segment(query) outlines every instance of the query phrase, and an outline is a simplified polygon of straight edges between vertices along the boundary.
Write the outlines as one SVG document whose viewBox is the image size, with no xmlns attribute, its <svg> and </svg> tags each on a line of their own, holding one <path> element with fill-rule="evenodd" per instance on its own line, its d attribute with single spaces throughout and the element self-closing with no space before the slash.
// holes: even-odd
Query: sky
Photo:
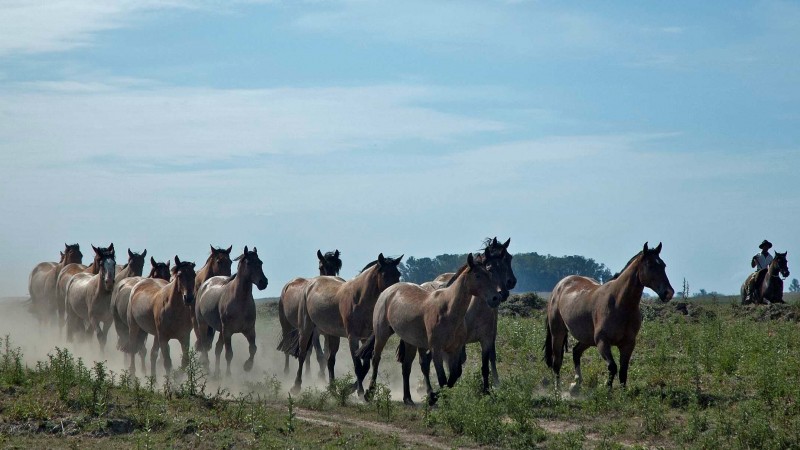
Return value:
<svg viewBox="0 0 800 450">
<path fill-rule="evenodd" d="M 5 0 L 0 9 L 0 296 L 26 295 L 29 272 L 40 261 L 56 261 L 65 243 L 79 243 L 89 261 L 91 244 L 142 251 L 162 261 L 175 256 L 202 264 L 213 246 L 257 247 L 270 285 L 260 296 L 276 296 L 290 278 L 317 274 L 316 249 L 342 251 L 344 278 L 351 277 L 380 253 L 421 257 L 478 250 L 483 237 L 511 238 L 511 253 L 584 255 L 618 271 L 645 243 L 664 242 L 662 254 L 672 286 L 734 294 L 750 270 L 750 258 L 766 238 L 790 260 L 799 246 L 800 186 L 796 177 L 800 151 L 800 6 L 797 2 L 676 2 L 416 1 L 237 1 L 201 0 L 135 1 L 55 0 L 44 2 Z"/>
</svg>

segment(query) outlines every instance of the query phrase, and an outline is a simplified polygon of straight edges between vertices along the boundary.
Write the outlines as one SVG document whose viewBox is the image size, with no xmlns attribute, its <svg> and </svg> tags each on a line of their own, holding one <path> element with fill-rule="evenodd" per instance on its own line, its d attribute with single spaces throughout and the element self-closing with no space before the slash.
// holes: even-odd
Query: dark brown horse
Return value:
<svg viewBox="0 0 800 450">
<path fill-rule="evenodd" d="M 210 245 L 211 252 L 204 265 L 197 271 L 195 281 L 195 296 L 201 285 L 208 279 L 215 276 L 231 276 L 231 270 L 232 262 L 230 258 L 230 254 L 232 250 L 232 245 L 226 249 L 216 248 Z"/>
<path fill-rule="evenodd" d="M 113 242 L 106 248 L 91 246 L 94 250 L 94 255 L 93 262 L 88 266 L 78 263 L 66 264 L 59 272 L 56 278 L 55 289 L 59 328 L 61 329 L 66 322 L 66 289 L 69 282 L 75 274 L 83 272 L 89 273 L 94 275 L 98 273 L 103 253 L 114 252 Z"/>
<path fill-rule="evenodd" d="M 580 361 L 581 355 L 589 347 L 596 346 L 607 365 L 609 374 L 607 384 L 610 389 L 617 374 L 617 366 L 612 355 L 611 346 L 618 346 L 620 353 L 619 382 L 626 386 L 629 362 L 636 343 L 636 338 L 642 323 L 640 303 L 644 287 L 654 290 L 663 302 L 669 301 L 675 293 L 665 272 L 666 265 L 659 255 L 662 248 L 661 243 L 654 249 L 649 249 L 646 242 L 642 251 L 633 257 L 621 272 L 602 285 L 590 278 L 574 275 L 566 277 L 555 286 L 547 307 L 547 332 L 544 348 L 546 365 L 554 370 L 558 388 L 561 366 L 569 333 L 578 341 L 573 348 L 573 360 L 575 368 L 575 383 L 571 388 L 579 390 L 582 380 Z"/>
<path fill-rule="evenodd" d="M 133 286 L 145 278 L 138 276 L 127 277 L 116 282 L 111 298 L 111 310 L 114 324 L 118 339 L 116 348 L 124 352 L 129 339 L 129 331 L 127 319 L 127 312 L 130 298 L 130 294 Z M 151 256 L 151 269 L 147 278 L 156 278 L 168 281 L 170 278 L 170 262 L 163 263 L 157 262 Z M 146 352 L 144 345 L 140 349 L 140 353 L 142 367 L 144 367 L 144 359 Z"/>
<path fill-rule="evenodd" d="M 467 333 L 466 343 L 480 343 L 482 362 L 481 367 L 484 393 L 490 388 L 488 379 L 490 368 L 493 376 L 494 385 L 498 387 L 500 382 L 496 366 L 497 309 L 492 307 L 482 298 L 472 297 L 465 318 Z M 484 240 L 484 249 L 475 257 L 475 261 L 485 267 L 492 275 L 494 280 L 508 291 L 516 286 L 516 279 L 511 265 L 513 256 L 507 250 L 510 244 L 510 237 L 505 243 L 499 244 L 496 238 Z M 439 275 L 432 284 L 443 283 L 445 288 L 454 281 L 453 273 Z M 422 358 L 420 363 L 430 365 L 430 358 Z M 430 386 L 430 380 L 426 379 L 426 385 Z M 423 373 L 429 374 L 429 367 Z M 461 358 L 467 357 L 464 352 Z M 425 284 L 421 285 L 425 290 Z"/>
<path fill-rule="evenodd" d="M 195 264 L 190 262 L 182 261 L 175 255 L 175 265 L 172 269 L 171 281 L 149 278 L 139 281 L 132 289 L 127 313 L 129 332 L 129 341 L 125 350 L 130 354 L 130 373 L 135 375 L 135 354 L 139 353 L 149 333 L 155 337 L 150 353 L 151 377 L 156 375 L 155 365 L 160 349 L 167 375 L 173 367 L 169 349 L 169 340 L 174 339 L 179 340 L 182 350 L 182 367 L 187 362 L 194 304 Z"/>
<path fill-rule="evenodd" d="M 373 319 L 374 334 L 356 354 L 363 359 L 372 358 L 372 379 L 367 398 L 376 385 L 378 369 L 383 349 L 392 334 L 397 334 L 402 342 L 398 352 L 398 359 L 402 364 L 404 399 L 405 404 L 413 404 L 410 394 L 409 375 L 416 352 L 422 353 L 429 350 L 436 369 L 440 386 L 452 387 L 461 375 L 462 353 L 467 337 L 465 318 L 470 304 L 475 298 L 487 303 L 490 308 L 496 308 L 502 299 L 508 298 L 508 291 L 504 288 L 505 281 L 498 283 L 484 266 L 475 262 L 471 252 L 467 258 L 467 263 L 454 276 L 448 287 L 432 291 L 428 291 L 413 283 L 398 283 L 388 288 L 380 295 L 374 308 Z M 428 381 L 429 400 L 433 401 L 435 397 L 432 387 Z M 449 378 L 445 377 L 443 363 L 447 362 L 450 372 Z M 421 362 L 423 374 L 430 368 Z"/>
<path fill-rule="evenodd" d="M 790 276 L 788 265 L 787 256 L 788 252 L 780 253 L 776 252 L 775 257 L 767 268 L 750 274 L 741 287 L 742 304 L 754 303 L 758 304 L 785 303 L 783 299 L 783 281 L 781 277 L 786 278 Z"/>
<path fill-rule="evenodd" d="M 281 292 L 278 308 L 278 313 L 281 326 L 281 343 L 296 342 L 299 331 L 300 304 L 309 279 L 298 277 L 288 282 Z M 338 276 L 342 263 L 338 249 L 332 252 L 327 252 L 323 255 L 321 251 L 316 251 L 319 264 L 319 276 Z M 325 357 L 321 347 L 318 331 L 312 336 L 312 345 L 317 357 L 320 368 L 320 377 L 325 377 Z M 285 362 L 284 373 L 288 374 L 289 370 L 290 348 L 285 348 L 279 345 L 277 349 L 285 353 Z M 310 371 L 310 357 L 306 362 L 306 371 Z"/>
<path fill-rule="evenodd" d="M 115 254 L 113 250 L 102 252 L 93 247 L 96 253 L 100 255 L 97 275 L 84 272 L 77 273 L 72 277 L 67 285 L 65 299 L 67 323 L 67 340 L 71 342 L 75 331 L 82 333 L 86 331 L 86 325 L 88 325 L 90 334 L 96 334 L 102 352 L 104 350 L 108 331 L 111 325 L 112 319 L 110 307 L 111 294 L 114 288 L 116 268 Z"/>
<path fill-rule="evenodd" d="M 64 252 L 60 252 L 60 259 L 58 263 L 52 262 L 44 262 L 37 265 L 33 270 L 29 277 L 29 292 L 31 300 L 32 309 L 41 324 L 47 323 L 57 318 L 58 308 L 56 304 L 56 297 L 55 293 L 56 281 L 58 274 L 63 267 L 68 264 L 76 263 L 81 264 L 83 256 L 81 252 L 78 244 L 69 245 L 65 244 Z"/>
<path fill-rule="evenodd" d="M 117 282 L 129 277 L 138 277 L 142 276 L 145 258 L 147 253 L 146 248 L 141 254 L 133 252 L 128 248 L 127 252 L 128 254 L 128 262 L 122 266 L 117 266 L 116 278 Z"/>
<path fill-rule="evenodd" d="M 380 293 L 390 286 L 398 282 L 400 278 L 398 266 L 402 258 L 385 258 L 381 252 L 376 260 L 367 265 L 358 276 L 346 282 L 338 277 L 322 276 L 309 280 L 300 308 L 300 329 L 299 338 L 292 354 L 298 354 L 299 366 L 292 392 L 299 392 L 301 388 L 303 366 L 315 329 L 325 338 L 327 362 L 330 381 L 334 381 L 334 367 L 341 336 L 348 339 L 355 370 L 356 384 L 359 394 L 363 394 L 363 380 L 369 369 L 369 363 L 363 364 L 355 355 L 360 340 L 368 338 L 372 333 L 372 315 L 374 306 Z"/>
<path fill-rule="evenodd" d="M 251 252 L 245 245 L 243 254 L 237 258 L 238 264 L 236 274 L 230 277 L 220 276 L 211 277 L 202 284 L 198 293 L 195 309 L 197 340 L 197 347 L 202 353 L 201 360 L 207 365 L 208 355 L 215 332 L 219 332 L 215 353 L 216 357 L 215 374 L 219 376 L 221 352 L 224 343 L 227 366 L 226 375 L 231 376 L 230 366 L 233 355 L 231 339 L 233 334 L 242 333 L 249 342 L 249 356 L 244 365 L 244 371 L 251 371 L 257 347 L 255 327 L 256 319 L 256 309 L 252 292 L 252 285 L 263 291 L 269 283 L 263 272 L 262 262 L 259 258 L 255 246 Z"/>
</svg>

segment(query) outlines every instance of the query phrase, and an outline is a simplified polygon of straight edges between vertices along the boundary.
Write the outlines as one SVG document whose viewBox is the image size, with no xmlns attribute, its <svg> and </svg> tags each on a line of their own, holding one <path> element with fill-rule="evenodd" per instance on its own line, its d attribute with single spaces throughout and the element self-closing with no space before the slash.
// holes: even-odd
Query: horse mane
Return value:
<svg viewBox="0 0 800 450">
<path fill-rule="evenodd" d="M 334 267 L 335 267 L 337 274 L 341 269 L 342 263 L 341 259 L 337 256 L 336 257 L 335 252 L 329 251 L 328 251 L 323 256 L 325 260 L 329 262 L 331 261 L 335 261 Z"/>
<path fill-rule="evenodd" d="M 378 260 L 374 260 L 366 265 L 359 273 L 362 273 L 371 267 L 377 264 L 378 262 Z"/>
<path fill-rule="evenodd" d="M 237 272 L 228 277 L 227 279 L 223 281 L 222 285 L 226 285 L 233 281 L 236 277 L 238 272 Z"/>
<path fill-rule="evenodd" d="M 640 251 L 629 260 L 620 272 L 615 273 L 608 281 L 612 281 L 617 279 L 631 264 L 634 260 L 642 255 L 642 251 Z"/>
<path fill-rule="evenodd" d="M 450 287 L 460 275 L 468 269 L 469 265 L 465 263 L 465 264 L 460 267 L 450 279 L 446 285 L 443 287 Z"/>
</svg>

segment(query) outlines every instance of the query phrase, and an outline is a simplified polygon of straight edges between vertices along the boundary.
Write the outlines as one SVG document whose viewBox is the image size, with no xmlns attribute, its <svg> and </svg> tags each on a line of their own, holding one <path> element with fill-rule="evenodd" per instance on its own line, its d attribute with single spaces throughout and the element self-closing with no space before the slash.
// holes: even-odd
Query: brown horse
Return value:
<svg viewBox="0 0 800 450">
<path fill-rule="evenodd" d="M 39 264 L 34 268 L 29 277 L 29 291 L 32 309 L 41 324 L 49 322 L 57 317 L 57 309 L 55 295 L 56 280 L 59 272 L 65 265 L 73 263 L 81 263 L 83 257 L 78 244 L 69 245 L 65 244 L 65 250 L 60 253 L 60 259 L 58 263 L 50 262 L 43 262 Z"/>
<path fill-rule="evenodd" d="M 238 262 L 236 274 L 230 277 L 216 276 L 208 279 L 199 290 L 195 307 L 197 339 L 197 346 L 202 354 L 201 360 L 207 365 L 208 355 L 215 331 L 220 332 L 215 351 L 216 358 L 215 372 L 218 377 L 220 369 L 220 357 L 224 343 L 227 363 L 226 375 L 231 376 L 230 366 L 233 355 L 231 338 L 234 333 L 243 333 L 249 344 L 249 356 L 244 365 L 244 370 L 249 372 L 252 368 L 255 354 L 257 350 L 255 326 L 256 320 L 256 309 L 252 292 L 252 285 L 263 291 L 269 283 L 263 272 L 262 263 L 254 246 L 252 253 L 245 245 L 243 254 L 236 258 Z"/>
<path fill-rule="evenodd" d="M 75 331 L 85 332 L 87 323 L 89 326 L 89 333 L 96 333 L 101 351 L 104 351 L 108 329 L 110 328 L 112 319 L 110 307 L 110 301 L 115 281 L 116 265 L 114 249 L 103 252 L 94 247 L 95 252 L 100 256 L 97 275 L 84 272 L 77 273 L 71 277 L 66 289 L 65 301 L 67 322 L 67 340 L 71 342 Z"/>
<path fill-rule="evenodd" d="M 127 312 L 130 298 L 130 294 L 133 286 L 145 278 L 138 276 L 133 276 L 117 280 L 111 297 L 111 310 L 114 324 L 118 339 L 116 348 L 122 351 L 127 347 L 129 336 L 129 331 L 127 319 Z M 151 257 L 151 268 L 148 278 L 156 278 L 168 281 L 170 277 L 170 262 L 163 263 L 157 262 Z M 143 368 L 146 351 L 143 345 L 140 350 L 140 355 Z"/>
<path fill-rule="evenodd" d="M 788 252 L 780 253 L 776 252 L 775 257 L 767 268 L 750 274 L 741 287 L 742 304 L 754 303 L 758 304 L 785 303 L 783 299 L 783 281 L 781 277 L 786 278 L 790 275 L 787 258 Z"/>
<path fill-rule="evenodd" d="M 139 281 L 132 289 L 127 314 L 129 333 L 129 341 L 125 350 L 130 354 L 130 373 L 135 375 L 135 354 L 139 352 L 149 333 L 155 337 L 150 353 L 151 375 L 155 377 L 155 365 L 160 349 L 163 358 L 165 370 L 168 376 L 172 368 L 172 362 L 169 349 L 169 340 L 174 339 L 179 340 L 182 350 L 182 367 L 187 362 L 193 313 L 195 276 L 194 263 L 182 261 L 175 255 L 175 265 L 172 269 L 172 276 L 169 282 L 161 279 L 149 278 Z"/>
<path fill-rule="evenodd" d="M 490 369 L 493 376 L 494 385 L 498 387 L 500 382 L 496 367 L 496 350 L 497 322 L 498 316 L 496 308 L 490 307 L 484 299 L 472 296 L 465 318 L 467 333 L 466 344 L 479 342 L 481 347 L 483 388 L 484 392 L 488 392 L 489 386 L 488 378 Z M 511 291 L 516 285 L 516 279 L 511 264 L 513 256 L 507 251 L 510 244 L 510 237 L 505 243 L 499 244 L 496 238 L 484 240 L 484 250 L 474 258 L 476 262 L 485 266 L 498 284 Z M 448 286 L 454 279 L 454 273 L 447 273 L 439 276 L 433 283 L 444 283 L 444 287 Z M 430 363 L 430 358 L 424 358 L 421 363 Z M 430 380 L 426 380 L 426 385 L 430 386 Z M 429 368 L 422 373 L 429 373 Z M 465 352 L 461 357 L 466 358 Z M 426 288 L 425 283 L 421 287 Z"/>
<path fill-rule="evenodd" d="M 558 388 L 560 377 L 560 371 L 569 332 L 578 342 L 573 349 L 573 360 L 575 368 L 575 382 L 571 389 L 576 390 L 580 388 L 582 380 L 580 361 L 582 353 L 591 346 L 597 346 L 602 358 L 606 361 L 609 374 L 607 385 L 610 389 L 617 374 L 617 366 L 612 355 L 611 346 L 618 346 L 620 355 L 619 380 L 622 386 L 626 385 L 629 362 L 636 343 L 636 338 L 642 323 L 640 303 L 644 287 L 650 288 L 657 293 L 661 301 L 666 302 L 673 298 L 674 292 L 665 271 L 666 265 L 659 256 L 662 247 L 661 243 L 654 249 L 649 249 L 646 242 L 642 251 L 633 257 L 621 272 L 602 285 L 590 278 L 574 275 L 563 278 L 555 287 L 547 306 L 547 332 L 544 347 L 546 364 L 554 371 Z"/>
<path fill-rule="evenodd" d="M 128 262 L 122 266 L 117 266 L 116 277 L 116 281 L 118 282 L 129 277 L 138 277 L 142 276 L 145 258 L 147 253 L 146 249 L 140 254 L 133 252 L 128 247 Z"/>
<path fill-rule="evenodd" d="M 282 331 L 280 342 L 287 343 L 296 341 L 299 327 L 300 304 L 308 282 L 306 278 L 298 277 L 288 282 L 282 290 L 278 304 L 278 313 Z M 342 263 L 338 249 L 333 252 L 327 252 L 323 255 L 321 251 L 317 251 L 320 276 L 338 276 Z M 311 341 L 320 367 L 320 377 L 325 377 L 325 357 L 320 344 L 318 331 L 315 331 Z M 290 348 L 279 345 L 277 349 L 285 353 L 285 362 L 284 373 L 288 375 L 289 369 Z M 306 359 L 306 370 L 310 371 L 310 359 Z"/>
<path fill-rule="evenodd" d="M 232 245 L 226 249 L 216 248 L 210 245 L 211 252 L 204 265 L 197 271 L 195 281 L 195 297 L 201 285 L 208 279 L 215 276 L 231 276 L 231 270 L 232 262 L 230 258 L 230 254 L 232 250 Z"/>
<path fill-rule="evenodd" d="M 78 263 L 66 264 L 59 272 L 56 278 L 55 289 L 55 297 L 59 320 L 58 318 L 59 329 L 61 329 L 66 322 L 66 289 L 69 282 L 75 274 L 83 272 L 94 274 L 98 274 L 101 255 L 108 252 L 114 252 L 114 247 L 112 242 L 109 247 L 105 248 L 92 246 L 95 253 L 92 263 L 88 266 Z"/>
<path fill-rule="evenodd" d="M 375 387 L 382 351 L 390 336 L 396 333 L 403 343 L 398 350 L 398 359 L 402 364 L 404 399 L 405 404 L 413 404 L 410 393 L 409 376 L 415 354 L 418 350 L 421 356 L 421 366 L 426 379 L 430 402 L 436 399 L 428 378 L 429 365 L 422 363 L 428 349 L 431 353 L 431 357 L 436 368 L 440 387 L 446 386 L 452 387 L 460 376 L 462 367 L 461 354 L 467 339 L 466 313 L 474 297 L 487 303 L 489 307 L 496 308 L 508 295 L 504 282 L 498 283 L 487 269 L 476 262 L 470 252 L 467 262 L 454 276 L 448 287 L 432 291 L 427 291 L 412 283 L 398 283 L 388 288 L 380 295 L 374 308 L 373 321 L 374 334 L 364 346 L 357 352 L 357 356 L 365 360 L 372 358 L 372 377 L 367 399 Z M 450 374 L 448 379 L 444 374 L 443 361 L 448 363 Z"/>
<path fill-rule="evenodd" d="M 359 346 L 359 340 L 368 338 L 372 333 L 372 315 L 374 306 L 380 293 L 390 286 L 398 282 L 400 278 L 398 266 L 402 258 L 385 258 L 381 252 L 376 260 L 366 266 L 359 275 L 347 282 L 337 277 L 321 276 L 309 280 L 300 307 L 300 334 L 291 353 L 298 355 L 299 365 L 292 392 L 297 393 L 301 390 L 303 365 L 315 330 L 325 337 L 327 362 L 330 381 L 334 381 L 334 368 L 341 337 L 348 339 L 357 379 L 355 386 L 360 394 L 363 394 L 363 380 L 369 369 L 369 363 L 364 364 L 354 355 Z"/>
</svg>

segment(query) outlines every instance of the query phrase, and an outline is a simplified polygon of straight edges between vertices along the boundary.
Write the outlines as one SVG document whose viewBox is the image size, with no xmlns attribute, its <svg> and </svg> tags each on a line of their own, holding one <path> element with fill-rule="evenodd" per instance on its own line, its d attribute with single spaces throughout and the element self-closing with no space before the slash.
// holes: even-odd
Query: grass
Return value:
<svg viewBox="0 0 800 450">
<path fill-rule="evenodd" d="M 605 389 L 606 367 L 594 348 L 583 355 L 584 390 L 577 398 L 553 390 L 552 375 L 541 360 L 544 335 L 544 312 L 534 309 L 527 318 L 500 317 L 498 333 L 498 368 L 503 383 L 486 396 L 481 393 L 479 347 L 470 345 L 464 375 L 454 388 L 444 390 L 436 407 L 409 408 L 391 399 L 389 386 L 381 385 L 373 402 L 366 404 L 350 395 L 352 377 L 342 377 L 327 390 L 310 388 L 290 399 L 275 375 L 250 386 L 252 393 L 233 396 L 224 391 L 207 392 L 202 367 L 189 361 L 184 375 L 165 384 L 109 372 L 101 362 L 90 367 L 64 349 L 54 349 L 47 360 L 27 368 L 22 353 L 7 336 L 0 346 L 0 446 L 18 448 L 57 446 L 120 448 L 202 447 L 393 448 L 404 444 L 390 434 L 358 425 L 359 421 L 384 424 L 412 436 L 433 436 L 445 445 L 485 445 L 504 448 L 617 448 L 641 446 L 671 448 L 800 448 L 800 332 L 797 305 L 745 307 L 724 299 L 705 299 L 691 304 L 687 314 L 678 313 L 674 304 L 648 304 L 642 309 L 645 319 L 631 364 L 627 389 Z M 313 410 L 339 425 L 331 426 L 300 420 L 302 410 Z M 561 379 L 571 380 L 572 364 L 565 364 Z M 383 370 L 401 370 L 392 361 Z"/>
</svg>

